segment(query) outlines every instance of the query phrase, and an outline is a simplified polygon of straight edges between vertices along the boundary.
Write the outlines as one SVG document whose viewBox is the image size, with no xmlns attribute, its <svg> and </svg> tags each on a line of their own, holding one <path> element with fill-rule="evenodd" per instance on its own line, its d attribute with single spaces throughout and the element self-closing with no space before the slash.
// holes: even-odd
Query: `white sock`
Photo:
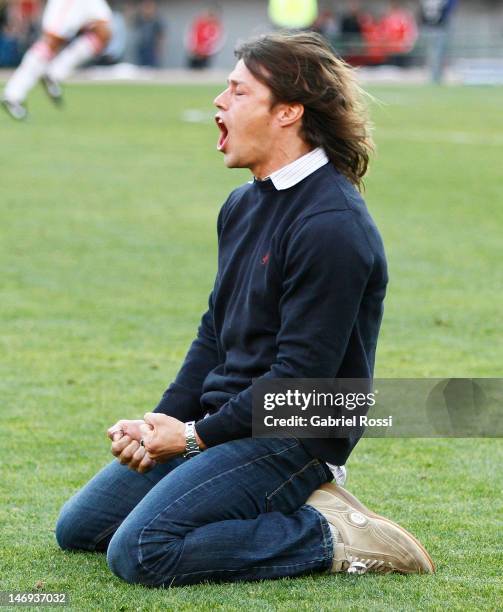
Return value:
<svg viewBox="0 0 503 612">
<path fill-rule="evenodd" d="M 22 103 L 25 99 L 29 92 L 37 83 L 40 78 L 46 71 L 50 61 L 53 56 L 53 52 L 44 41 L 39 41 L 32 46 L 26 53 L 20 65 L 9 80 L 6 85 L 4 92 L 4 96 L 8 101 L 13 102 Z"/>
<path fill-rule="evenodd" d="M 53 79 L 60 82 L 66 80 L 78 66 L 91 59 L 101 51 L 103 46 L 100 39 L 94 33 L 87 33 L 80 36 L 76 39 L 59 54 L 50 64 L 47 73 Z"/>
<path fill-rule="evenodd" d="M 338 530 L 335 526 L 330 523 L 329 522 L 329 526 L 331 534 L 333 539 L 334 548 L 335 550 L 335 545 L 343 542 L 342 538 L 339 531 Z"/>
<path fill-rule="evenodd" d="M 333 572 L 335 571 L 334 567 L 338 566 L 338 562 L 340 559 L 340 555 L 337 553 L 340 552 L 340 545 L 344 546 L 343 540 L 339 531 L 335 526 L 330 523 L 329 522 L 329 526 L 332 537 L 333 549 L 333 555 L 334 553 L 332 571 Z"/>
</svg>

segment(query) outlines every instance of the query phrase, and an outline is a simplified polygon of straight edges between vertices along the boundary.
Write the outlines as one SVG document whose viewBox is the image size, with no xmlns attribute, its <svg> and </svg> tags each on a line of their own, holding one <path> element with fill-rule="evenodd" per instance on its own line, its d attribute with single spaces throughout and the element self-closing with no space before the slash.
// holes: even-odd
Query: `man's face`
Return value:
<svg viewBox="0 0 503 612">
<path fill-rule="evenodd" d="M 226 166 L 230 168 L 248 168 L 257 176 L 261 178 L 261 170 L 267 168 L 270 159 L 278 129 L 274 111 L 271 107 L 271 93 L 269 88 L 255 78 L 247 68 L 243 60 L 239 60 L 228 79 L 228 87 L 215 99 L 214 103 L 219 110 L 216 116 L 216 121 L 220 131 L 220 137 L 216 148 L 223 153 Z"/>
<path fill-rule="evenodd" d="M 146 19 L 150 19 L 156 16 L 157 11 L 157 7 L 154 1 L 150 0 L 146 0 L 142 3 L 141 8 L 141 10 L 143 15 Z"/>
</svg>

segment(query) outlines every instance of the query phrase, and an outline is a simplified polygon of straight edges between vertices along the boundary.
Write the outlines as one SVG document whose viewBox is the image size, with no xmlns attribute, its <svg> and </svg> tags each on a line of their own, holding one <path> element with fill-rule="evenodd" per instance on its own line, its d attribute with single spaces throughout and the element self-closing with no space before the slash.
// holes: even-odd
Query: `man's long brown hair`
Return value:
<svg viewBox="0 0 503 612">
<path fill-rule="evenodd" d="M 243 43 L 235 51 L 237 59 L 242 59 L 250 72 L 271 90 L 273 107 L 276 103 L 301 103 L 304 107 L 300 136 L 312 147 L 323 147 L 333 165 L 360 189 L 373 147 L 367 110 L 364 100 L 364 93 L 358 85 L 352 68 L 336 56 L 322 37 L 314 33 L 271 33 Z"/>
</svg>

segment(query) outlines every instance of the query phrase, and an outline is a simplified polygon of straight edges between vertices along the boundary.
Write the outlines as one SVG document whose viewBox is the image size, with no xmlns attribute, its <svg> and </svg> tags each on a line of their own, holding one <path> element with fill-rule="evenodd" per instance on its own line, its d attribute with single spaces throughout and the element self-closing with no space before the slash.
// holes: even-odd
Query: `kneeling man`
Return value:
<svg viewBox="0 0 503 612">
<path fill-rule="evenodd" d="M 371 378 L 387 280 L 386 262 L 381 238 L 358 190 L 366 170 L 372 146 L 367 118 L 351 69 L 335 57 L 322 38 L 310 33 L 288 34 L 274 33 L 243 44 L 237 51 L 237 63 L 228 80 L 228 86 L 216 99 L 219 146 L 228 167 L 250 168 L 254 180 L 232 192 L 220 211 L 218 222 L 218 273 L 198 333 L 174 382 L 168 387 L 155 411 L 136 421 L 121 420 L 108 430 L 116 460 L 102 470 L 63 507 L 55 532 L 61 548 L 106 551 L 110 570 L 128 582 L 154 586 L 188 585 L 206 581 L 236 581 L 296 576 L 314 572 L 434 572 L 433 562 L 421 544 L 403 528 L 372 512 L 341 486 L 329 483 L 345 463 L 361 433 L 340 439 L 253 438 L 251 386 L 253 378 Z"/>
</svg>

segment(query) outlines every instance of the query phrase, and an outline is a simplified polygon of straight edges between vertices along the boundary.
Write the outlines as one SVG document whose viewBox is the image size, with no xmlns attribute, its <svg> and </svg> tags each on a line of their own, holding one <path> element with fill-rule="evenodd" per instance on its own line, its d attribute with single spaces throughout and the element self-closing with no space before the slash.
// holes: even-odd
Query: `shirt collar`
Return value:
<svg viewBox="0 0 503 612">
<path fill-rule="evenodd" d="M 323 166 L 327 164 L 329 160 L 323 148 L 318 147 L 282 168 L 274 172 L 268 177 L 271 181 L 277 190 L 285 190 L 294 186 Z"/>
</svg>

